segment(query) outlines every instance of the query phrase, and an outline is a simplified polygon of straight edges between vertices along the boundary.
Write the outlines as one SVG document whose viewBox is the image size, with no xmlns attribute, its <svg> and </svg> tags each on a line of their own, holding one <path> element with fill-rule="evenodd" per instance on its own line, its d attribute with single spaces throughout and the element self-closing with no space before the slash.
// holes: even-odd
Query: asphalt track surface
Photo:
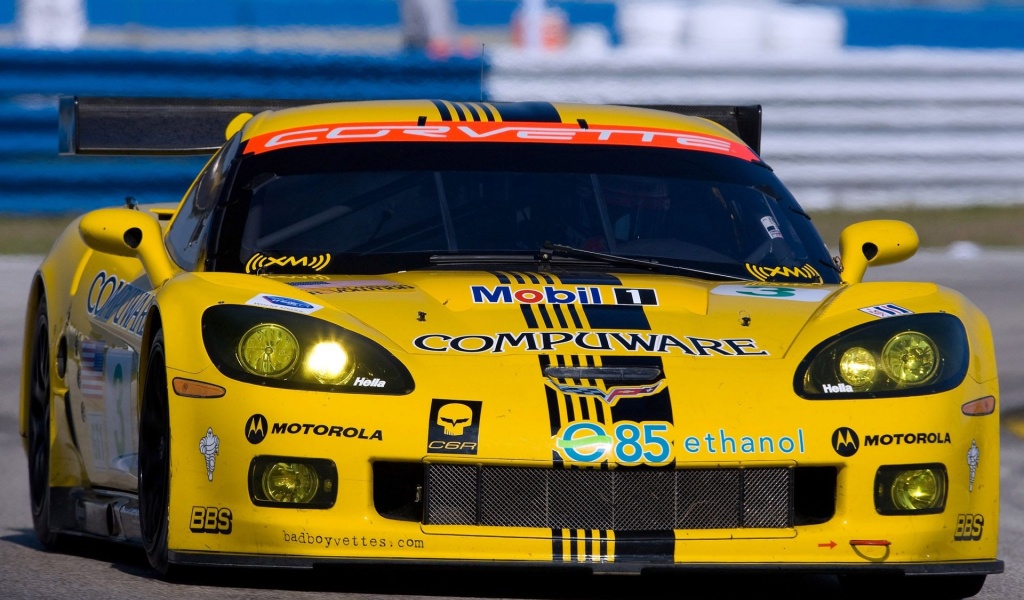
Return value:
<svg viewBox="0 0 1024 600">
<path fill-rule="evenodd" d="M 299 571 L 201 571 L 185 582 L 166 582 L 154 576 L 140 550 L 93 542 L 77 542 L 56 553 L 43 551 L 33 534 L 29 504 L 27 462 L 17 428 L 20 353 L 27 286 L 40 257 L 0 257 L 0 598 L 102 600 L 122 598 L 272 599 L 313 598 L 437 598 L 612 599 L 767 598 L 841 598 L 835 578 L 824 576 L 751 576 L 593 577 L 544 573 L 496 572 L 480 579 L 455 570 L 342 569 L 310 573 Z M 1006 573 L 990 577 L 978 599 L 1024 599 L 1024 439 L 1024 369 L 1024 251 L 970 253 L 923 251 L 906 263 L 869 270 L 867 279 L 934 281 L 963 293 L 986 312 L 993 326 L 1001 381 L 1002 434 L 1000 556 L 1006 563 Z"/>
</svg>

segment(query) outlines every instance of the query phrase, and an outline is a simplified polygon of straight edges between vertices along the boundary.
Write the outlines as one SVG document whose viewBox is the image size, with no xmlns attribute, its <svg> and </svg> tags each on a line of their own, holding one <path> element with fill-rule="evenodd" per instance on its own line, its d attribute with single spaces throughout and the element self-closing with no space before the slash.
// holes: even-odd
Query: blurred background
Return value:
<svg viewBox="0 0 1024 600">
<path fill-rule="evenodd" d="M 762 155 L 818 222 L 827 240 L 843 224 L 865 213 L 914 214 L 925 245 L 945 245 L 965 240 L 984 246 L 1024 245 L 1024 0 L 801 0 L 163 0 L 0 0 L 0 236 L 18 246 L 42 235 L 30 227 L 62 224 L 87 209 L 123 203 L 127 195 L 143 202 L 177 202 L 206 158 L 202 157 L 57 157 L 57 96 L 62 95 L 240 98 L 366 99 L 427 97 L 460 100 L 538 100 L 623 103 L 760 104 L 764 110 Z"/>
</svg>

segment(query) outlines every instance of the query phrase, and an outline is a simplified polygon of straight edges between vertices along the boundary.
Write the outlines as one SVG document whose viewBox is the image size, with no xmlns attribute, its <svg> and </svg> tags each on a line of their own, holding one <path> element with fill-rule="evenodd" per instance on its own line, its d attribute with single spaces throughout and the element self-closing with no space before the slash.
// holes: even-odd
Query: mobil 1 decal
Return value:
<svg viewBox="0 0 1024 600">
<path fill-rule="evenodd" d="M 451 399 L 433 399 L 429 419 L 427 452 L 432 453 L 476 455 L 478 450 L 482 401 Z"/>
</svg>

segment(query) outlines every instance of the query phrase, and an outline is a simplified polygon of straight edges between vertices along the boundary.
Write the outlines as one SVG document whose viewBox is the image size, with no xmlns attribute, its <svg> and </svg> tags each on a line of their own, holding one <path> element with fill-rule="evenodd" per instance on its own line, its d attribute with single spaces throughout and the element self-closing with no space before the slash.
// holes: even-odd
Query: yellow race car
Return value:
<svg viewBox="0 0 1024 600">
<path fill-rule="evenodd" d="M 850 584 L 905 589 L 929 598 L 973 596 L 1004 565 L 997 557 L 999 490 L 998 380 L 990 324 L 965 296 L 933 284 L 863 282 L 866 268 L 908 259 L 919 246 L 914 228 L 900 221 L 867 221 L 846 228 L 833 257 L 803 210 L 759 155 L 760 106 L 616 106 L 416 100 L 298 104 L 68 97 L 60 100 L 63 153 L 213 154 L 178 205 L 129 205 L 88 212 L 61 234 L 33 280 L 27 308 L 20 427 L 28 457 L 35 533 L 46 546 L 75 534 L 138 544 L 161 574 L 190 565 L 309 567 L 342 562 L 591 568 L 595 572 L 731 569 L 834 573 Z"/>
</svg>

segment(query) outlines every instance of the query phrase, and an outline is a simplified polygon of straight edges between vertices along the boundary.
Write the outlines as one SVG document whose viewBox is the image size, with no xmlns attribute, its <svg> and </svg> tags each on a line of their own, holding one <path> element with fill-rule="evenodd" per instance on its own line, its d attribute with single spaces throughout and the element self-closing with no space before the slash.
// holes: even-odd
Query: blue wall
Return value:
<svg viewBox="0 0 1024 600">
<path fill-rule="evenodd" d="M 0 212 L 29 213 L 80 212 L 91 208 L 120 204 L 129 194 L 142 202 L 178 202 L 206 157 L 139 157 L 57 156 L 57 95 L 314 99 L 429 98 L 481 99 L 481 77 L 489 70 L 481 59 L 453 59 L 437 62 L 420 55 L 376 57 L 244 53 L 207 55 L 191 53 L 150 53 L 115 51 L 83 51 L 67 52 L 0 49 L 0 182 Z"/>
</svg>

